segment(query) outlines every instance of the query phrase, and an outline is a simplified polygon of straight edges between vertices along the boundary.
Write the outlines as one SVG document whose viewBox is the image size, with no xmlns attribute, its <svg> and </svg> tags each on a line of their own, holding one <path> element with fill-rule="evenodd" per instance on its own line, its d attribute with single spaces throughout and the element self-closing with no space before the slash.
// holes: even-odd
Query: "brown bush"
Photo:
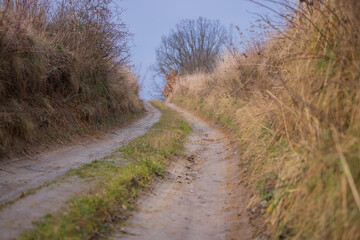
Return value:
<svg viewBox="0 0 360 240">
<path fill-rule="evenodd" d="M 0 24 L 0 157 L 12 153 L 21 153 L 32 145 L 53 140 L 61 135 L 66 136 L 75 132 L 79 133 L 91 127 L 98 126 L 110 121 L 115 122 L 123 121 L 130 116 L 142 110 L 143 106 L 138 96 L 139 89 L 135 76 L 131 73 L 126 64 L 129 56 L 127 43 L 131 35 L 127 30 L 123 22 L 117 23 L 111 21 L 111 14 L 117 14 L 110 10 L 111 1 L 58 1 L 58 6 L 55 13 L 51 12 L 47 1 L 6 1 L 1 3 Z"/>
<path fill-rule="evenodd" d="M 169 95 L 173 93 L 175 84 L 178 82 L 181 76 L 180 72 L 176 73 L 174 69 L 172 69 L 171 73 L 165 74 L 165 79 L 167 80 L 163 90 L 163 92 L 166 98 L 170 96 Z"/>
</svg>

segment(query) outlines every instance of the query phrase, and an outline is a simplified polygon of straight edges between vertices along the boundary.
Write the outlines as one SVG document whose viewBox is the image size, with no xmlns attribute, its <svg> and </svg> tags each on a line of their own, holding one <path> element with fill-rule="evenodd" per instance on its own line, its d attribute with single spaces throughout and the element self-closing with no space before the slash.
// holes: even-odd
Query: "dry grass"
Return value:
<svg viewBox="0 0 360 240">
<path fill-rule="evenodd" d="M 0 1 L 0 158 L 11 153 L 17 154 L 22 153 L 32 146 L 44 142 L 52 141 L 60 136 L 68 138 L 71 134 L 85 132 L 91 128 L 109 123 L 123 122 L 135 114 L 142 111 L 143 104 L 138 95 L 139 86 L 134 75 L 127 67 L 128 49 L 127 43 L 130 36 L 123 23 L 114 23 L 110 16 L 115 13 L 110 8 L 111 1 L 100 0 L 96 1 L 56 1 L 52 6 L 59 5 L 54 9 L 50 8 L 49 1 L 45 0 L 19 1 Z"/>
<path fill-rule="evenodd" d="M 242 167 L 243 175 L 258 193 L 254 196 L 249 205 L 250 209 L 264 199 L 270 203 L 264 217 L 267 223 L 267 228 L 273 239 L 360 239 L 360 212 L 359 205 L 360 163 L 360 93 L 360 40 L 359 23 L 360 2 L 353 0 L 345 2 L 329 0 L 320 4 L 297 6 L 293 10 L 287 1 L 281 1 L 288 11 L 293 13 L 291 17 L 287 16 L 287 27 L 285 31 L 263 43 L 261 49 L 257 46 L 250 47 L 245 54 L 239 53 L 226 57 L 213 73 L 188 76 L 182 78 L 170 100 L 220 122 L 237 136 L 242 154 Z"/>
</svg>

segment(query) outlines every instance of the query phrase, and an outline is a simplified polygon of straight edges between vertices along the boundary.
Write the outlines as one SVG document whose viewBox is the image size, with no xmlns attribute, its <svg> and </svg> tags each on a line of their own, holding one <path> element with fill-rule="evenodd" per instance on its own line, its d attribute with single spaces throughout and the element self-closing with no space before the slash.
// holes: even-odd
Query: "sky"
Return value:
<svg viewBox="0 0 360 240">
<path fill-rule="evenodd" d="M 150 66 L 155 63 L 156 59 L 155 49 L 160 45 L 162 36 L 170 34 L 170 30 L 174 28 L 177 23 L 184 19 L 196 19 L 201 16 L 211 20 L 217 20 L 229 30 L 233 26 L 237 26 L 243 31 L 250 28 L 258 17 L 252 13 L 266 14 L 268 10 L 246 0 L 118 0 L 118 5 L 125 10 L 122 15 L 122 19 L 127 25 L 130 32 L 134 34 L 132 53 L 132 63 L 134 67 L 134 71 L 141 76 L 139 80 L 141 85 L 140 97 L 146 101 L 155 97 L 154 79 L 157 83 L 162 81 L 161 77 L 157 76 L 150 70 Z M 236 34 L 236 30 L 232 31 Z"/>
</svg>

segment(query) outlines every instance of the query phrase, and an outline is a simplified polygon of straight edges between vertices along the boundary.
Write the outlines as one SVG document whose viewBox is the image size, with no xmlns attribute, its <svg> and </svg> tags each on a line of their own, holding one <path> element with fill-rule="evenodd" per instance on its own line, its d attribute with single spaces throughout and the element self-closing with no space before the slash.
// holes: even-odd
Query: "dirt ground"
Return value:
<svg viewBox="0 0 360 240">
<path fill-rule="evenodd" d="M 210 126 L 197 118 L 170 104 L 169 106 L 183 114 L 193 128 L 193 132 L 186 143 L 187 158 L 180 158 L 171 164 L 167 178 L 158 183 L 152 192 L 144 194 L 138 201 L 138 210 L 130 220 L 116 233 L 110 238 L 115 239 L 196 239 L 251 239 L 254 231 L 249 221 L 246 209 L 247 192 L 240 183 L 238 156 L 234 144 L 219 130 Z M 32 228 L 32 222 L 40 219 L 46 214 L 52 213 L 59 209 L 71 196 L 92 191 L 92 184 L 76 177 L 65 178 L 60 176 L 67 171 L 110 154 L 116 148 L 126 144 L 132 139 L 145 133 L 153 124 L 159 120 L 161 113 L 148 103 L 146 107 L 148 113 L 145 117 L 130 125 L 100 139 L 92 139 L 80 144 L 25 158 L 13 159 L 0 163 L 0 203 L 6 203 L 12 200 L 13 204 L 5 205 L 0 211 L 0 240 L 15 239 L 22 232 Z M 19 198 L 23 192 L 36 188 L 32 193 Z M 56 184 L 45 185 L 56 178 Z"/>
<path fill-rule="evenodd" d="M 46 214 L 54 212 L 60 208 L 65 201 L 75 194 L 90 191 L 92 185 L 74 177 L 68 179 L 64 179 L 49 186 L 43 186 L 71 169 L 77 168 L 86 163 L 102 158 L 111 153 L 117 148 L 126 144 L 133 139 L 146 133 L 151 127 L 156 122 L 160 119 L 161 113 L 154 107 L 147 102 L 146 107 L 147 114 L 144 117 L 133 123 L 110 134 L 105 135 L 102 139 L 93 139 L 71 146 L 61 148 L 55 151 L 40 154 L 28 157 L 7 160 L 0 163 L 0 203 L 3 204 L 14 200 L 14 204 L 6 205 L 0 210 L 0 240 L 14 239 L 23 231 L 31 228 L 32 222 L 38 220 Z M 39 188 L 32 193 L 18 199 L 24 193 L 29 190 L 35 188 Z"/>
<path fill-rule="evenodd" d="M 253 231 L 246 212 L 247 191 L 240 184 L 237 153 L 234 146 L 223 133 L 195 117 L 170 104 L 168 105 L 182 113 L 191 125 L 194 133 L 189 137 L 185 146 L 187 151 L 188 157 L 175 162 L 171 166 L 166 180 L 157 185 L 153 191 L 143 196 L 138 203 L 138 210 L 130 220 L 117 233 L 113 235 L 112 239 L 154 239 L 161 240 L 170 239 L 174 240 L 181 239 L 205 240 L 216 239 L 251 239 Z"/>
</svg>

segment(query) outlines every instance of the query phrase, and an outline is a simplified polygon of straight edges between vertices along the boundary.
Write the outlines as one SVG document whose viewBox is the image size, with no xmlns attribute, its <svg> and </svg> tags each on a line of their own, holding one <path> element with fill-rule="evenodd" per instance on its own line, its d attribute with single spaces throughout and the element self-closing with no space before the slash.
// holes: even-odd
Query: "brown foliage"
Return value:
<svg viewBox="0 0 360 240">
<path fill-rule="evenodd" d="M 167 80 L 163 90 L 163 92 L 166 98 L 167 98 L 173 93 L 175 84 L 178 82 L 181 76 L 180 72 L 176 73 L 174 69 L 173 70 L 172 68 L 171 73 L 165 74 L 165 79 Z"/>
</svg>

